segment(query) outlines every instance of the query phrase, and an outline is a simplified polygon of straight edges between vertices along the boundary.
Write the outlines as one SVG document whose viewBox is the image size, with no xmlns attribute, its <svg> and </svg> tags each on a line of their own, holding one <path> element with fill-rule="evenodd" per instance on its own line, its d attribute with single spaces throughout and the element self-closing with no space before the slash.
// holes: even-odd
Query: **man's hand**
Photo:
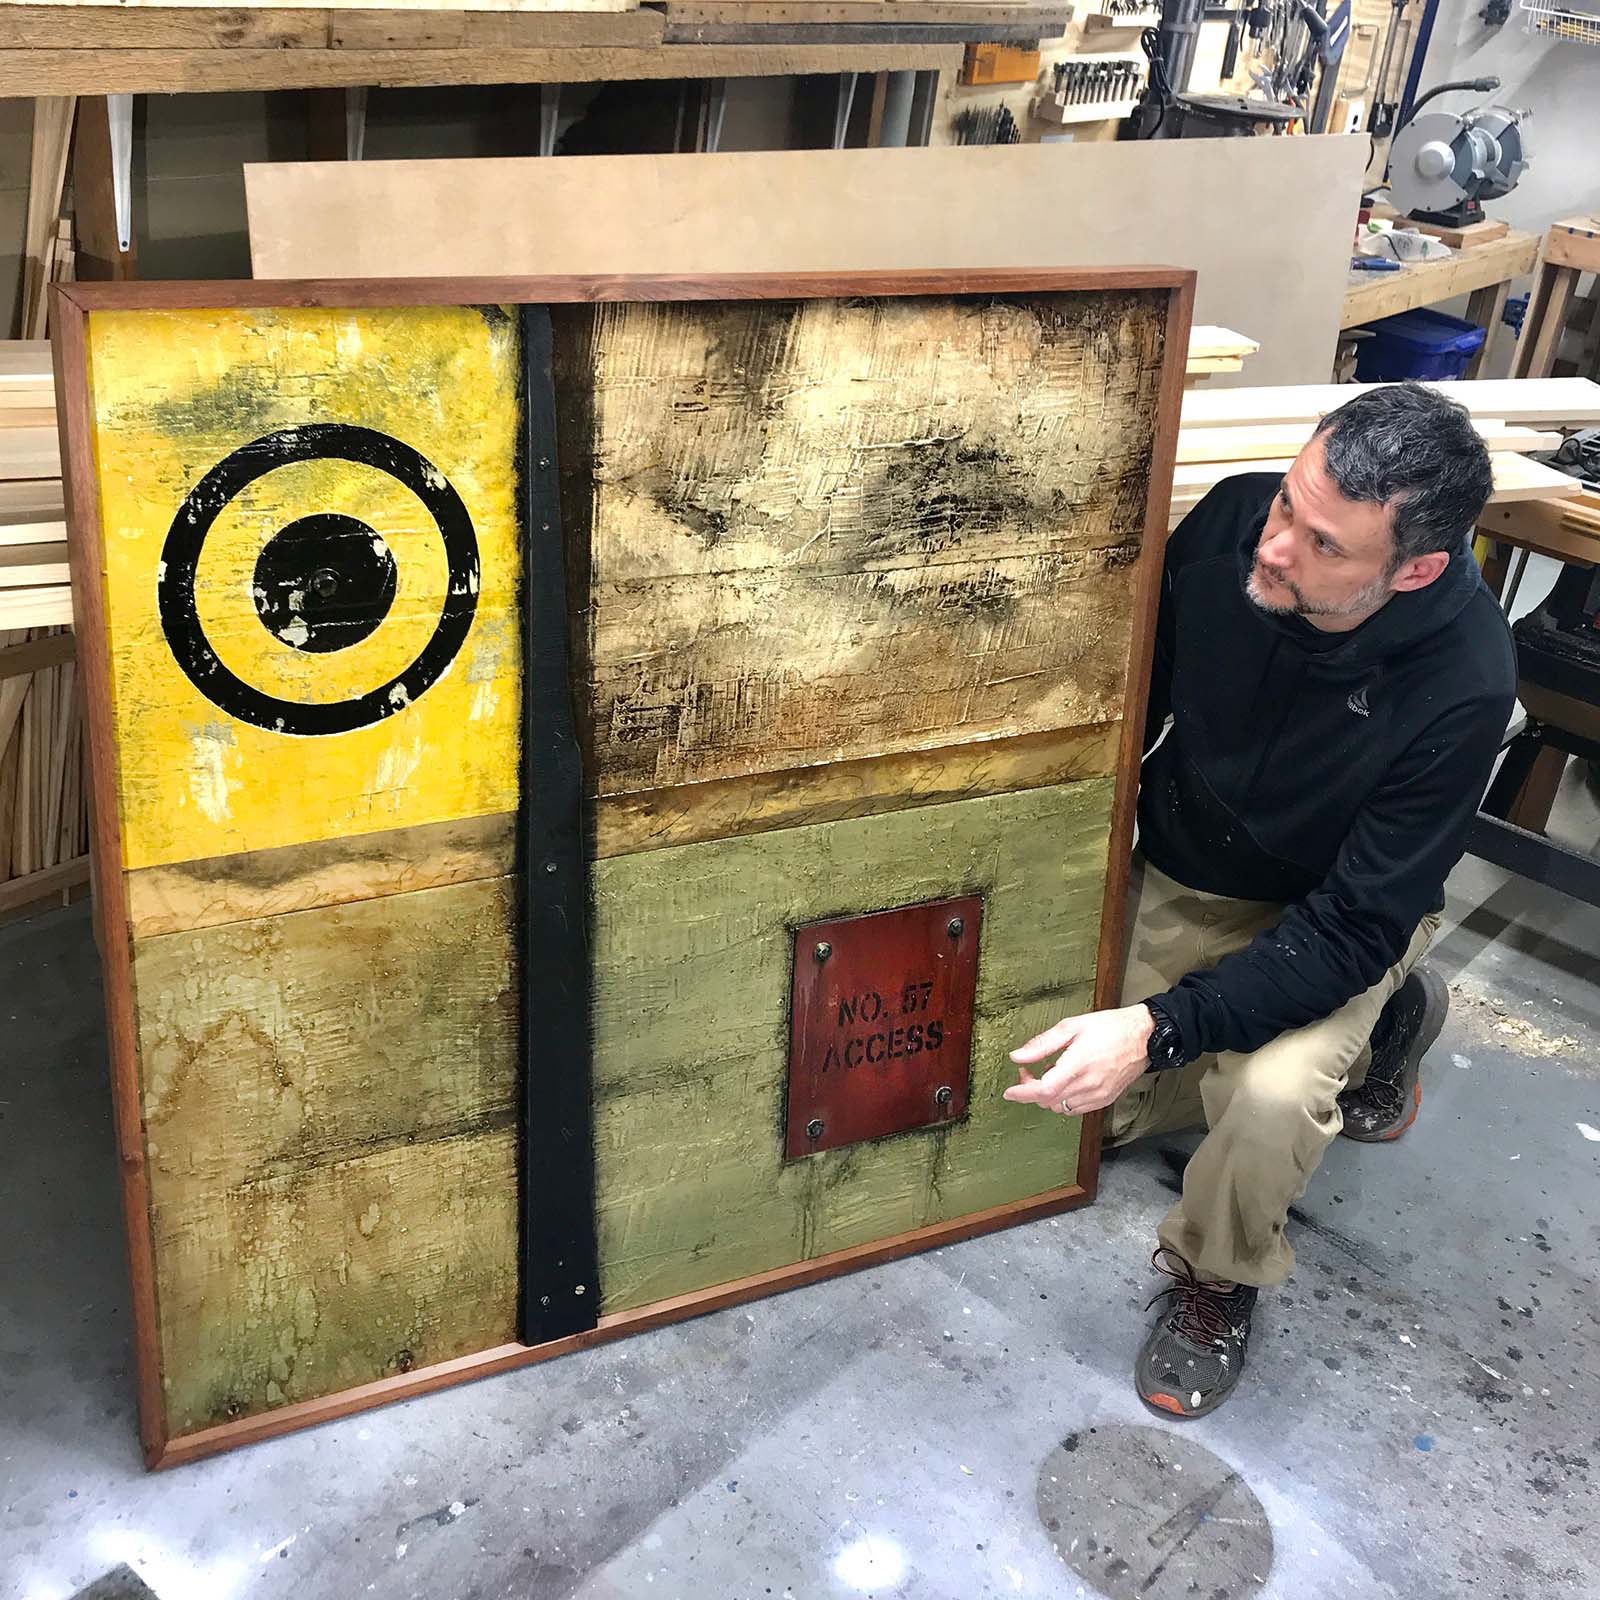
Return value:
<svg viewBox="0 0 1600 1600">
<path fill-rule="evenodd" d="M 1148 1067 L 1147 1044 L 1155 1023 L 1150 1011 L 1143 1004 L 1067 1018 L 1010 1053 L 1019 1068 L 1019 1083 L 1005 1090 L 1003 1097 L 1012 1102 L 1037 1104 L 1050 1111 L 1079 1116 L 1109 1106 Z M 1026 1068 L 1060 1051 L 1056 1064 L 1036 1080 Z"/>
</svg>

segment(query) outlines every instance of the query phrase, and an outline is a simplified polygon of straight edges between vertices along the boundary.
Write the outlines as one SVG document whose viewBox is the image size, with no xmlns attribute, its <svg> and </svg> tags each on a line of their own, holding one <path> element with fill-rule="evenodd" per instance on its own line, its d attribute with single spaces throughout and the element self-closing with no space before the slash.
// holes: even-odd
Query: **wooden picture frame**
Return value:
<svg viewBox="0 0 1600 1600">
<path fill-rule="evenodd" d="M 104 970 L 115 1123 L 131 1284 L 141 1441 L 148 1466 L 168 1467 L 394 1400 L 544 1360 L 556 1355 L 1087 1203 L 1097 1188 L 1101 1112 L 1084 1119 L 1078 1184 L 604 1317 L 590 1330 L 533 1346 L 509 1343 L 214 1426 L 169 1436 L 165 1420 L 132 981 L 132 952 L 119 821 L 111 673 L 87 340 L 88 319 L 98 312 L 172 309 L 393 307 L 719 300 L 797 300 L 869 296 L 949 296 L 1116 290 L 1164 291 L 1167 308 L 1148 496 L 1137 566 L 1096 973 L 1095 1005 L 1119 1004 L 1127 884 L 1153 629 L 1158 601 L 1195 274 L 1163 266 L 1116 269 L 892 272 L 700 277 L 407 279 L 303 282 L 65 284 L 55 288 L 54 347 L 79 652 L 85 692 L 92 792 L 91 854 L 95 875 L 95 928 Z"/>
</svg>

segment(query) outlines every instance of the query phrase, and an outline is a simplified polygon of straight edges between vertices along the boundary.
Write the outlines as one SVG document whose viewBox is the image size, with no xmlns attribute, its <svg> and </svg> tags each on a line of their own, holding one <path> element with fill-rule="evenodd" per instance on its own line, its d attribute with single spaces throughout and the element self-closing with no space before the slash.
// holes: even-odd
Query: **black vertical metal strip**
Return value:
<svg viewBox="0 0 1600 1600">
<path fill-rule="evenodd" d="M 522 794 L 519 836 L 523 893 L 522 1005 L 521 1338 L 533 1345 L 594 1328 L 599 1314 L 592 1111 L 591 973 L 587 933 L 589 884 L 583 817 L 582 758 L 575 724 L 568 641 L 567 586 L 558 489 L 551 317 L 544 306 L 524 306 L 521 315 L 524 386 L 521 480 L 525 522 Z"/>
</svg>

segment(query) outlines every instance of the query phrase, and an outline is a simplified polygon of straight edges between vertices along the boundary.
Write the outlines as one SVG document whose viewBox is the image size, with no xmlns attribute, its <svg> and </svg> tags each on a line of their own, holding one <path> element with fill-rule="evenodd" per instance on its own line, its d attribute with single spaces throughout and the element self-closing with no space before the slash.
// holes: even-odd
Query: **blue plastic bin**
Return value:
<svg viewBox="0 0 1600 1600">
<path fill-rule="evenodd" d="M 1423 307 L 1365 325 L 1374 336 L 1358 343 L 1356 377 L 1360 381 L 1461 379 L 1471 358 L 1484 344 L 1485 330 L 1461 319 Z"/>
</svg>

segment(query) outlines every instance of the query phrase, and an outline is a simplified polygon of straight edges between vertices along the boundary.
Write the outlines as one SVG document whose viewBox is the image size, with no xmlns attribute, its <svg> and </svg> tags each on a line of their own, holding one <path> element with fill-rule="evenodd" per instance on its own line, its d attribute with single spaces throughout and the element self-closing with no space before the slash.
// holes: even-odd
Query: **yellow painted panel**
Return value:
<svg viewBox="0 0 1600 1600">
<path fill-rule="evenodd" d="M 89 352 L 125 865 L 134 869 L 514 810 L 518 803 L 519 674 L 517 469 L 519 351 L 516 319 L 498 308 L 403 308 L 350 311 L 316 309 L 95 312 L 89 318 Z M 355 624 L 338 605 L 383 594 Z"/>
</svg>

